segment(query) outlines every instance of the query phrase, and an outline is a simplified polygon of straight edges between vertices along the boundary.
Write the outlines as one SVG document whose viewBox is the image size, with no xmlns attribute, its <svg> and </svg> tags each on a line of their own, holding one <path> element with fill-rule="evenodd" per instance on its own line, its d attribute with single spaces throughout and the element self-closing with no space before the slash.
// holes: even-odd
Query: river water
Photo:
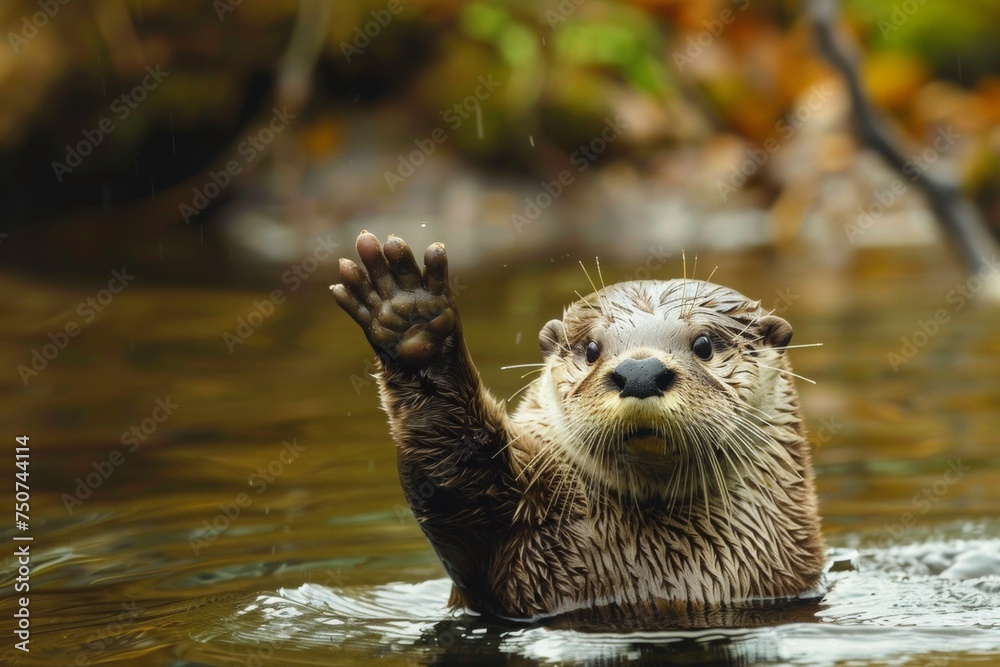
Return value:
<svg viewBox="0 0 1000 667">
<path fill-rule="evenodd" d="M 279 279 L 258 289 L 157 285 L 138 277 L 114 294 L 110 266 L 104 280 L 51 280 L 0 272 L 0 350 L 8 480 L 2 495 L 14 505 L 15 436 L 30 436 L 30 522 L 24 531 L 5 521 L 1 612 L 9 629 L 21 596 L 29 595 L 30 653 L 15 650 L 16 635 L 5 630 L 0 648 L 2 664 L 271 665 L 353 664 L 378 658 L 389 664 L 616 664 L 620 663 L 828 664 L 859 659 L 909 665 L 1000 660 L 1000 345 L 998 310 L 965 299 L 980 286 L 936 251 L 867 252 L 847 269 L 814 259 L 752 252 L 699 258 L 699 278 L 718 264 L 714 279 L 761 300 L 793 323 L 796 343 L 824 343 L 790 352 L 795 370 L 818 383 L 798 385 L 814 443 L 819 492 L 831 559 L 824 598 L 761 609 L 756 620 L 711 629 L 622 634 L 498 626 L 447 609 L 444 573 L 405 505 L 363 337 L 328 294 L 334 263 L 322 266 L 294 289 Z M 573 255 L 456 276 L 467 337 L 486 384 L 508 398 L 528 380 L 500 366 L 538 361 L 537 330 L 590 285 Z M 30 553 L 30 592 L 14 594 L 19 570 L 14 550 L 26 545 Z M 645 262 L 602 268 L 607 283 L 635 274 Z M 679 276 L 682 264 L 650 262 L 653 279 Z M 17 369 L 31 364 L 33 349 L 51 356 L 33 376 Z"/>
</svg>

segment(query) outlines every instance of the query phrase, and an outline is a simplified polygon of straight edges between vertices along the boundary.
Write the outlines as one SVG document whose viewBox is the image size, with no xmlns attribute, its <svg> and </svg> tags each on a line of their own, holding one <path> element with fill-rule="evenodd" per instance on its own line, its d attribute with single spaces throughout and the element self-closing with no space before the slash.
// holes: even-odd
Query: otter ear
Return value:
<svg viewBox="0 0 1000 667">
<path fill-rule="evenodd" d="M 554 353 L 560 348 L 561 344 L 565 337 L 565 329 L 562 321 L 554 319 L 549 321 L 541 330 L 539 336 L 539 342 L 543 357 L 547 357 Z"/>
<path fill-rule="evenodd" d="M 772 315 L 768 315 L 761 318 L 758 323 L 761 329 L 763 339 L 769 346 L 777 348 L 783 348 L 789 344 L 793 334 L 792 328 L 787 321 L 777 316 Z M 779 349 L 779 352 L 783 353 L 784 349 Z"/>
</svg>

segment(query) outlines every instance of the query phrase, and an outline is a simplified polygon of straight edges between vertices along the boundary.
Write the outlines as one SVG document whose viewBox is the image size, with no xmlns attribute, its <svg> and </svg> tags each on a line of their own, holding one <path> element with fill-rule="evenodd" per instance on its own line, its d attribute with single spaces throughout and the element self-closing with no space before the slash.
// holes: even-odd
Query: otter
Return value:
<svg viewBox="0 0 1000 667">
<path fill-rule="evenodd" d="M 380 395 L 396 446 L 400 481 L 409 505 L 453 583 L 451 604 L 506 619 L 580 618 L 637 627 L 677 615 L 710 612 L 762 600 L 799 597 L 819 584 L 825 560 L 810 455 L 786 350 L 792 335 L 791 325 L 733 289 L 692 279 L 630 281 L 604 287 L 566 307 L 562 319 L 545 323 L 539 336 L 543 365 L 512 415 L 484 388 L 465 343 L 460 317 L 449 284 L 445 247 L 438 242 L 426 249 L 422 271 L 404 240 L 391 235 L 383 246 L 375 235 L 363 231 L 355 246 L 365 269 L 348 259 L 340 259 L 341 283 L 330 287 L 338 304 L 361 327 L 378 358 Z"/>
</svg>

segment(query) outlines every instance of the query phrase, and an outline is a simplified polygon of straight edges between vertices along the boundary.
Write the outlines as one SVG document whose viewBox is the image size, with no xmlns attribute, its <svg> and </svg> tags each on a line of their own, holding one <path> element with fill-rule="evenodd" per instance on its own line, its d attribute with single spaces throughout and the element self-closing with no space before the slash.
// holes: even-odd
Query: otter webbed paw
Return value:
<svg viewBox="0 0 1000 667">
<path fill-rule="evenodd" d="M 356 243 L 357 251 L 367 272 L 350 259 L 341 259 L 339 267 L 342 283 L 331 287 L 336 301 L 361 327 L 376 353 L 386 362 L 398 361 L 411 368 L 418 368 L 426 364 L 441 351 L 447 338 L 458 329 L 458 316 L 448 284 L 446 253 L 443 244 L 436 243 L 427 248 L 424 258 L 425 269 L 421 272 L 408 245 L 400 237 L 390 236 L 383 246 L 375 235 L 363 231 Z"/>
</svg>

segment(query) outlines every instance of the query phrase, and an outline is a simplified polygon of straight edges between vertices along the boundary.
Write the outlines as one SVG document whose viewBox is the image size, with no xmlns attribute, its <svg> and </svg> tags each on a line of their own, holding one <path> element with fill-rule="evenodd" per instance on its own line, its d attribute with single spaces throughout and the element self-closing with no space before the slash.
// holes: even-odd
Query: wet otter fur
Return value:
<svg viewBox="0 0 1000 667">
<path fill-rule="evenodd" d="M 380 360 L 378 383 L 396 447 L 401 484 L 414 514 L 454 583 L 452 602 L 479 612 L 520 620 L 575 615 L 590 622 L 640 627 L 685 614 L 707 615 L 756 600 L 797 596 L 817 585 L 825 561 L 809 452 L 785 349 L 793 333 L 788 323 L 732 289 L 696 280 L 634 281 L 611 285 L 572 304 L 561 319 L 548 322 L 539 334 L 544 365 L 512 416 L 483 386 L 465 344 L 460 319 L 448 286 L 446 253 L 440 243 L 427 248 L 422 272 L 402 238 L 390 237 L 384 246 L 367 231 L 358 238 L 357 250 L 366 270 L 343 258 L 340 265 L 342 283 L 331 288 L 339 305 L 360 325 Z"/>
</svg>

